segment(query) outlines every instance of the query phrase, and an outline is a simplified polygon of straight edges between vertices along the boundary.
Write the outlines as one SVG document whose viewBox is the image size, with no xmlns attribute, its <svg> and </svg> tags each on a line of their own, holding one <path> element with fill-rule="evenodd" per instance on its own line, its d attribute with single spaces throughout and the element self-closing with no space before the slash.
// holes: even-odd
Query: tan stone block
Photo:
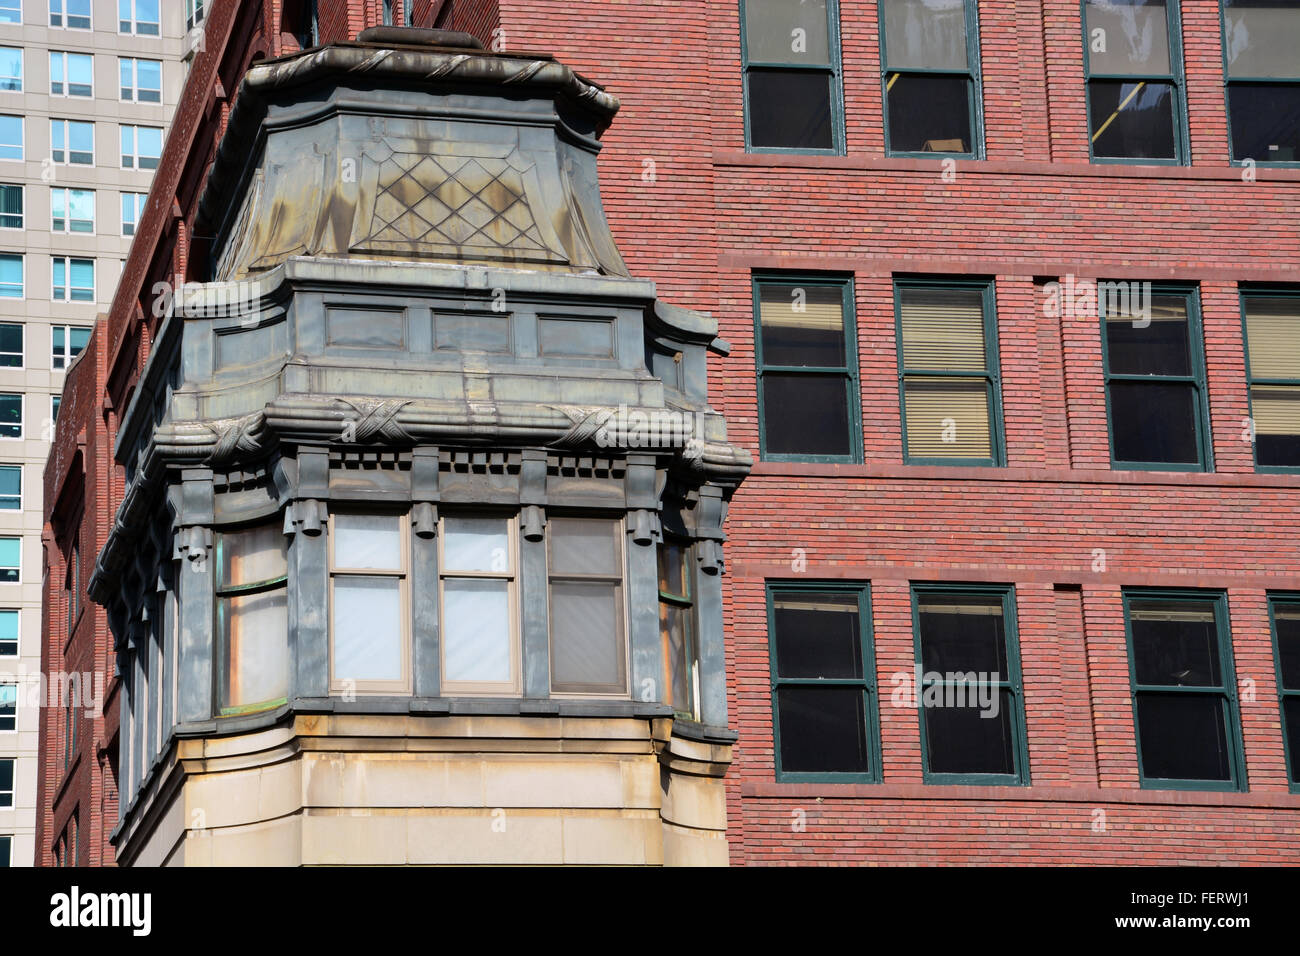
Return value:
<svg viewBox="0 0 1300 956">
<path fill-rule="evenodd" d="M 405 813 L 378 812 L 355 810 L 339 812 L 308 811 L 301 819 L 301 856 L 303 865 L 401 865 L 406 864 L 407 822 Z"/>
<path fill-rule="evenodd" d="M 485 805 L 489 807 L 598 807 L 617 808 L 623 804 L 623 779 L 619 759 L 609 757 L 566 757 L 557 755 L 545 758 L 487 758 L 483 764 L 483 774 Z"/>
<path fill-rule="evenodd" d="M 641 758 L 631 758 L 620 761 L 623 786 L 622 805 L 627 808 L 644 809 L 658 809 L 661 802 L 660 766 L 654 757 L 648 755 Z"/>
<path fill-rule="evenodd" d="M 562 860 L 562 823 L 558 815 L 547 811 L 501 809 L 476 812 L 414 813 L 408 820 L 408 860 L 413 864 L 431 865 L 444 864 L 463 865 L 480 864 L 555 865 Z"/>
<path fill-rule="evenodd" d="M 726 827 L 726 796 L 722 778 L 701 777 L 669 772 L 668 785 L 663 797 L 662 816 L 665 821 L 687 827 L 723 831 Z"/>
<path fill-rule="evenodd" d="M 212 866 L 297 866 L 303 863 L 302 846 L 303 842 L 302 817 L 295 816 L 251 825 L 205 831 L 210 842 Z"/>
<path fill-rule="evenodd" d="M 729 866 L 728 846 L 724 834 L 713 831 L 693 830 L 664 823 L 662 828 L 663 840 L 663 861 L 665 866 Z"/>
<path fill-rule="evenodd" d="M 269 819 L 284 816 L 301 810 L 304 806 L 301 756 L 292 760 L 262 768 L 259 773 L 258 812 L 261 819 Z"/>
<path fill-rule="evenodd" d="M 187 812 L 186 827 L 217 828 L 252 823 L 263 819 L 259 812 L 260 768 L 227 773 L 198 775 L 185 781 Z"/>
<path fill-rule="evenodd" d="M 622 814 L 591 815 L 573 812 L 563 816 L 564 844 L 563 862 L 567 864 L 598 865 L 658 865 L 663 859 L 662 826 L 657 816 L 640 811 L 630 811 Z"/>
</svg>

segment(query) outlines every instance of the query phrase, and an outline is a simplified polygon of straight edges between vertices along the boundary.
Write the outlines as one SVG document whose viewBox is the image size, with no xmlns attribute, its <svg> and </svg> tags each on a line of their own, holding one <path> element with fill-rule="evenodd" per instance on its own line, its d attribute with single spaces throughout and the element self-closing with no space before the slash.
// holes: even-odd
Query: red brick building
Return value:
<svg viewBox="0 0 1300 956">
<path fill-rule="evenodd" d="M 414 24 L 471 31 L 489 47 L 550 52 L 623 101 L 600 158 L 604 205 L 631 274 L 655 279 L 663 299 L 714 314 L 732 353 L 711 359 L 712 403 L 757 461 L 730 508 L 726 584 L 730 723 L 740 734 L 728 780 L 729 844 L 733 863 L 1291 863 L 1300 849 L 1300 647 L 1296 624 L 1300 417 L 1291 411 L 1300 374 L 1300 226 L 1300 18 L 1284 4 L 1212 0 L 1116 5 L 1072 0 L 843 3 L 450 0 L 415 4 Z M 310 4 L 216 0 L 112 311 L 69 376 L 46 480 L 47 670 L 112 666 L 111 636 L 101 610 L 91 604 L 65 639 L 69 581 L 87 580 L 122 491 L 111 443 L 156 328 L 149 295 L 155 283 L 192 275 L 204 240 L 191 234 L 197 198 L 243 70 L 308 42 L 344 41 L 387 17 L 407 23 L 402 0 L 318 0 L 314 36 Z M 37 858 L 54 862 L 76 816 L 85 864 L 112 861 L 116 683 L 110 680 L 101 718 L 83 721 L 64 769 L 65 715 L 46 711 Z M 1001 718 L 976 724 L 972 708 L 929 708 L 926 691 L 950 692 L 958 673 Z"/>
</svg>

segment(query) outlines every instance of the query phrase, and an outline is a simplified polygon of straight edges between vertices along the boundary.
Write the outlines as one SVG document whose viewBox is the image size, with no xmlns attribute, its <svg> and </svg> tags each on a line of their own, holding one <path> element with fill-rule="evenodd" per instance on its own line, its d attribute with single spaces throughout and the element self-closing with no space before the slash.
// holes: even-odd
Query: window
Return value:
<svg viewBox="0 0 1300 956">
<path fill-rule="evenodd" d="M 1270 595 L 1269 603 L 1275 647 L 1282 722 L 1291 789 L 1300 792 L 1300 595 Z"/>
<path fill-rule="evenodd" d="M 161 95 L 162 65 L 160 61 L 121 57 L 119 61 L 120 83 L 120 98 L 124 101 L 134 101 L 144 103 L 161 103 Z"/>
<path fill-rule="evenodd" d="M 622 523 L 615 519 L 554 517 L 548 520 L 549 557 L 550 672 L 551 690 L 558 693 L 627 694 L 627 659 L 623 574 Z"/>
<path fill-rule="evenodd" d="M 836 0 L 742 0 L 743 64 L 747 146 L 753 151 L 844 152 Z"/>
<path fill-rule="evenodd" d="M 16 323 L 2 323 L 0 327 L 0 367 L 21 368 L 24 363 L 24 325 Z"/>
<path fill-rule="evenodd" d="M 137 168 L 143 170 L 152 170 L 158 168 L 162 147 L 162 130 L 158 128 L 128 125 L 122 125 L 120 129 L 121 139 L 121 168 Z"/>
<path fill-rule="evenodd" d="M 119 20 L 119 33 L 146 36 L 158 36 L 160 31 L 159 0 L 118 0 Z"/>
<path fill-rule="evenodd" d="M 0 758 L 0 808 L 12 808 L 14 804 L 14 774 L 15 760 L 11 758 Z"/>
<path fill-rule="evenodd" d="M 795 584 L 769 585 L 767 598 L 777 778 L 786 781 L 840 780 L 846 782 L 878 782 L 881 776 L 876 677 L 870 626 L 871 617 L 868 587 Z"/>
<path fill-rule="evenodd" d="M 393 4 L 394 0 L 383 0 L 382 11 L 382 25 L 393 25 Z"/>
<path fill-rule="evenodd" d="M 53 326 L 52 331 L 52 356 L 51 369 L 66 369 L 72 361 L 85 347 L 90 339 L 91 328 L 68 326 Z"/>
<path fill-rule="evenodd" d="M 23 52 L 21 48 L 7 47 L 0 47 L 0 91 L 23 92 Z"/>
<path fill-rule="evenodd" d="M 51 425 L 56 421 L 61 403 L 61 395 L 52 395 L 51 398 Z"/>
<path fill-rule="evenodd" d="M 758 326 L 757 351 L 761 457 L 768 460 L 856 461 L 861 456 L 856 341 L 852 310 L 853 296 L 851 280 L 775 275 L 753 279 L 754 308 Z"/>
<path fill-rule="evenodd" d="M 1000 387 L 994 288 L 992 281 L 927 283 L 897 280 L 895 284 L 895 307 L 897 316 L 900 389 L 905 459 L 908 463 L 994 465 L 1003 464 Z"/>
<path fill-rule="evenodd" d="M 12 609 L 0 609 L 0 656 L 18 656 L 20 636 L 20 610 Z"/>
<path fill-rule="evenodd" d="M 0 465 L 0 510 L 13 511 L 20 511 L 22 507 L 22 465 Z"/>
<path fill-rule="evenodd" d="M 671 705 L 678 716 L 693 720 L 699 713 L 699 655 L 696 636 L 691 548 L 687 540 L 666 536 L 658 548 L 658 578 L 660 622 L 664 666 L 663 685 L 667 691 L 664 702 Z"/>
<path fill-rule="evenodd" d="M 504 518 L 480 517 L 443 517 L 439 539 L 441 554 L 439 559 L 442 619 L 442 670 L 444 689 L 454 688 L 462 692 L 515 693 L 519 688 L 516 579 L 515 564 L 515 521 Z"/>
<path fill-rule="evenodd" d="M 0 583 L 20 583 L 21 575 L 21 537 L 0 537 Z"/>
<path fill-rule="evenodd" d="M 0 297 L 15 298 L 24 298 L 24 260 L 22 254 L 0 254 Z"/>
<path fill-rule="evenodd" d="M 24 121 L 22 116 L 8 115 L 0 115 L 0 159 L 21 161 L 24 157 Z"/>
<path fill-rule="evenodd" d="M 91 30 L 91 0 L 49 0 L 49 26 L 54 27 L 62 27 L 72 29 Z"/>
<path fill-rule="evenodd" d="M 76 719 L 73 705 L 71 701 L 71 694 L 65 702 L 64 713 L 64 738 L 63 765 L 64 773 L 68 770 L 74 756 L 76 747 Z"/>
<path fill-rule="evenodd" d="M 1142 787 L 1233 790 L 1244 789 L 1245 776 L 1241 758 L 1239 721 L 1227 624 L 1227 604 L 1223 593 L 1186 592 L 1125 591 L 1124 602 L 1130 650 L 1130 671 L 1141 782 Z"/>
<path fill-rule="evenodd" d="M 51 158 L 54 163 L 76 165 L 94 165 L 94 123 L 88 122 L 61 120 L 51 120 Z"/>
<path fill-rule="evenodd" d="M 0 438 L 21 438 L 23 433 L 23 395 L 13 393 L 0 393 Z M 0 582 L 7 580 L 0 571 Z"/>
<path fill-rule="evenodd" d="M 22 24 L 22 0 L 0 0 L 0 24 Z"/>
<path fill-rule="evenodd" d="M 51 192 L 52 228 L 53 232 L 94 234 L 95 194 L 93 190 L 59 188 L 53 188 Z"/>
<path fill-rule="evenodd" d="M 217 535 L 216 580 L 217 631 L 219 642 L 218 691 L 220 714 L 226 715 L 264 709 L 282 703 L 287 697 L 290 684 L 287 601 L 287 544 L 278 522 L 245 530 L 224 532 Z"/>
<path fill-rule="evenodd" d="M 17 229 L 24 229 L 24 211 L 25 201 L 24 186 L 16 184 L 0 184 L 0 228 Z"/>
<path fill-rule="evenodd" d="M 397 515 L 338 514 L 330 517 L 331 557 L 331 687 L 339 689 L 406 693 L 410 691 L 410 631 L 408 583 L 408 545 L 405 520 Z"/>
<path fill-rule="evenodd" d="M 67 637 L 71 637 L 79 617 L 81 588 L 80 583 L 80 557 L 79 548 L 80 528 L 72 535 L 72 542 L 64 584 L 65 592 L 65 603 L 67 610 Z"/>
<path fill-rule="evenodd" d="M 1288 0 L 1223 0 L 1223 31 L 1228 117 L 1233 161 L 1253 160 L 1258 163 L 1300 164 L 1300 61 L 1295 53 L 1300 46 L 1300 6 Z"/>
<path fill-rule="evenodd" d="M 317 0 L 285 0 L 281 20 L 282 32 L 288 32 L 294 36 L 300 48 L 305 49 L 315 46 L 318 41 L 318 25 Z"/>
<path fill-rule="evenodd" d="M 1097 285 L 1098 305 L 1103 317 L 1104 359 L 1113 466 L 1180 470 L 1210 470 L 1203 358 L 1196 296 L 1192 291 L 1148 286 L 1145 292 L 1132 289 L 1137 283 L 1101 283 Z M 1137 306 L 1140 299 L 1146 299 L 1145 309 Z M 1108 291 L 1119 286 L 1120 293 Z"/>
<path fill-rule="evenodd" d="M 931 156 L 937 154 L 977 157 L 983 152 L 978 84 L 979 56 L 976 5 L 972 0 L 880 0 L 886 148 L 889 155 Z"/>
<path fill-rule="evenodd" d="M 122 192 L 121 197 L 122 223 L 121 229 L 123 236 L 133 236 L 137 229 L 143 216 L 147 194 L 141 193 Z"/>
<path fill-rule="evenodd" d="M 1243 293 L 1241 297 L 1246 343 L 1246 357 L 1256 464 L 1260 470 L 1300 470 L 1300 294 L 1288 291 L 1279 293 L 1255 292 Z"/>
<path fill-rule="evenodd" d="M 73 97 L 93 97 L 93 56 L 89 54 L 58 52 L 51 51 L 50 56 L 50 94 L 55 95 Z"/>
<path fill-rule="evenodd" d="M 17 700 L 17 683 L 0 682 L 0 732 L 11 732 L 16 730 Z"/>
<path fill-rule="evenodd" d="M 0 836 L 0 868 L 7 868 L 11 866 L 12 837 L 7 835 Z"/>
<path fill-rule="evenodd" d="M 58 301 L 93 302 L 95 298 L 94 260 L 63 257 L 52 257 L 52 299 Z"/>
<path fill-rule="evenodd" d="M 186 6 L 186 30 L 189 31 L 202 22 L 205 14 L 204 5 L 204 0 L 185 0 Z"/>
</svg>

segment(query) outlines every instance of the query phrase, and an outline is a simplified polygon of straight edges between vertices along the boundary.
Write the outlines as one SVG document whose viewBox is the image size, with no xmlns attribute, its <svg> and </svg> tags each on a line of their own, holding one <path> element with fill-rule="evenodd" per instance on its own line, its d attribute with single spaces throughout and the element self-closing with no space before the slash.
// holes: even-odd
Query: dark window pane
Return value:
<svg viewBox="0 0 1300 956">
<path fill-rule="evenodd" d="M 1300 467 L 1300 435 L 1266 435 L 1256 433 L 1256 447 L 1257 463 L 1262 466 L 1275 467 Z"/>
<path fill-rule="evenodd" d="M 844 335 L 844 288 L 840 286 L 785 284 L 766 284 L 760 285 L 760 328 L 762 337 L 763 361 L 765 365 L 827 367 L 843 367 L 846 361 Z"/>
<path fill-rule="evenodd" d="M 1174 125 L 1174 101 L 1172 84 L 1148 81 L 1126 82 L 1122 81 L 1094 80 L 1089 83 L 1090 116 L 1093 156 L 1105 158 L 1140 159 L 1177 159 Z"/>
<path fill-rule="evenodd" d="M 1264 385 L 1251 387 L 1251 409 L 1255 435 L 1257 464 L 1265 466 L 1300 466 L 1300 387 Z"/>
<path fill-rule="evenodd" d="M 1007 663 L 1002 598 L 995 596 L 974 596 L 955 594 L 921 594 L 917 599 L 920 626 L 922 667 L 925 672 L 952 673 L 976 672 L 985 680 L 1008 680 L 1009 669 Z"/>
<path fill-rule="evenodd" d="M 1231 780 L 1232 776 L 1225 721 L 1225 701 L 1214 695 L 1168 694 L 1139 693 L 1137 697 L 1138 734 L 1141 748 L 1142 773 L 1148 778 L 1175 780 Z"/>
<path fill-rule="evenodd" d="M 1109 371 L 1113 374 L 1140 375 L 1192 375 L 1190 331 L 1186 315 L 1186 297 L 1153 295 L 1148 298 L 1140 289 L 1135 292 L 1125 284 L 1098 283 L 1099 306 L 1108 319 L 1105 323 Z M 1145 313 L 1148 304 L 1150 315 Z"/>
<path fill-rule="evenodd" d="M 781 769 L 786 772 L 840 772 L 865 773 L 870 771 L 863 691 L 856 688 L 788 687 L 777 690 Z"/>
<path fill-rule="evenodd" d="M 890 74 L 887 87 L 889 149 L 893 152 L 922 152 L 973 153 L 972 145 L 970 111 L 970 79 L 963 76 L 935 76 L 911 74 Z"/>
<path fill-rule="evenodd" d="M 1199 686 L 1222 686 L 1217 630 L 1213 603 L 1204 601 L 1147 601 L 1133 600 L 1129 608 L 1137 683 L 1149 685 Z"/>
<path fill-rule="evenodd" d="M 1289 753 L 1290 778 L 1292 782 L 1300 783 L 1300 697 L 1288 697 L 1283 702 L 1284 716 Z"/>
<path fill-rule="evenodd" d="M 1253 159 L 1259 162 L 1300 162 L 1300 84 L 1253 84 L 1231 83 L 1228 88 L 1229 119 L 1232 133 L 1232 153 L 1235 160 Z"/>
<path fill-rule="evenodd" d="M 852 449 L 847 401 L 848 377 L 840 375 L 824 375 L 789 373 L 765 373 L 762 377 L 764 393 L 764 415 L 767 453 L 782 455 L 826 455 L 849 456 Z"/>
<path fill-rule="evenodd" d="M 749 98 L 751 146 L 765 148 L 818 149 L 834 149 L 831 88 L 832 76 L 827 72 L 760 69 L 750 69 L 747 74 Z"/>
<path fill-rule="evenodd" d="M 1110 386 L 1111 412 L 1115 462 L 1198 464 L 1200 460 L 1196 431 L 1196 393 L 1192 384 L 1145 382 L 1112 382 Z"/>
<path fill-rule="evenodd" d="M 929 771 L 933 773 L 970 773 L 1015 774 L 1011 717 L 1013 701 L 1009 691 L 997 692 L 997 713 L 992 715 L 991 709 L 978 706 L 929 706 L 922 708 L 926 724 Z M 943 688 L 946 703 L 971 703 L 978 691 L 972 684 L 960 687 Z M 931 692 L 938 693 L 940 689 L 935 687 Z"/>
<path fill-rule="evenodd" d="M 858 599 L 856 594 L 781 591 L 773 597 L 775 635 L 778 676 L 782 678 L 806 678 L 851 679 L 863 677 Z"/>
<path fill-rule="evenodd" d="M 1291 690 L 1300 690 L 1300 604 L 1281 603 L 1274 606 L 1274 619 L 1277 637 L 1280 670 L 1283 688 Z"/>
</svg>

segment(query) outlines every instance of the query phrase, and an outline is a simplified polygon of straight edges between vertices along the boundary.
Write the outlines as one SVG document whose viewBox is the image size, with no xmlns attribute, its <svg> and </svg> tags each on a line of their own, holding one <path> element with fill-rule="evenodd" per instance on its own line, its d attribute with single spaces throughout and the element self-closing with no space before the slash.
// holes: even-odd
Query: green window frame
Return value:
<svg viewBox="0 0 1300 956">
<path fill-rule="evenodd" d="M 1296 59 L 1295 51 L 1300 42 L 1300 9 L 1275 0 L 1222 0 L 1219 5 L 1224 73 L 1224 91 L 1230 161 L 1234 165 L 1245 165 L 1251 161 L 1256 165 L 1285 168 L 1300 168 L 1300 60 Z M 1244 64 L 1239 75 L 1234 75 L 1234 63 L 1250 46 L 1251 32 L 1243 17 L 1233 20 L 1229 14 L 1229 7 L 1261 6 L 1268 10 L 1280 10 L 1295 17 L 1289 24 L 1257 22 L 1255 36 L 1267 36 L 1271 47 L 1264 59 L 1272 58 L 1273 63 L 1260 70 L 1258 62 Z M 1233 114 L 1247 106 L 1247 97 L 1263 95 L 1264 101 L 1255 107 L 1259 113 L 1275 121 L 1280 116 L 1290 116 L 1291 126 L 1285 130 L 1287 145 L 1279 145 L 1282 130 L 1268 127 L 1247 131 L 1241 117 L 1234 123 Z M 1240 154 L 1248 151 L 1250 134 L 1267 134 L 1261 141 L 1270 152 L 1276 147 L 1278 154 L 1276 160 Z M 1240 36 L 1246 41 L 1239 44 L 1233 41 Z"/>
<path fill-rule="evenodd" d="M 894 306 L 903 462 L 907 464 L 975 466 L 1001 466 L 1005 464 L 1005 446 L 997 327 L 995 283 L 993 279 L 955 280 L 920 278 L 896 278 L 894 282 Z M 927 352 L 934 351 L 934 344 L 918 340 L 911 347 L 905 337 L 904 316 L 905 300 L 914 293 L 931 294 L 939 298 L 976 292 L 980 296 L 983 366 L 966 368 L 940 367 L 936 363 L 923 361 Z M 909 439 L 909 386 L 914 396 L 912 423 L 928 404 L 917 396 L 924 393 L 923 386 L 957 388 L 958 382 L 981 383 L 985 392 L 984 423 L 979 423 L 979 411 L 961 411 L 958 399 L 954 401 L 953 414 L 939 420 L 940 444 L 961 445 L 962 422 L 953 415 L 976 418 L 976 430 L 985 426 L 988 432 L 987 455 L 961 454 L 958 446 L 951 455 L 920 454 Z M 954 339 L 945 339 L 942 343 L 954 349 Z"/>
<path fill-rule="evenodd" d="M 1239 289 L 1250 420 L 1248 424 L 1257 473 L 1300 473 L 1300 288 L 1277 288 L 1252 287 Z M 1253 318 L 1250 307 L 1252 300 L 1261 307 Z M 1260 435 L 1267 436 L 1265 449 L 1261 455 Z M 1289 446 L 1275 447 L 1273 442 L 1289 440 Z"/>
<path fill-rule="evenodd" d="M 1149 374 L 1113 372 L 1108 329 L 1107 303 L 1112 296 L 1107 290 L 1108 281 L 1097 282 L 1097 296 L 1111 468 L 1119 470 L 1182 471 L 1213 471 L 1213 452 L 1210 432 L 1204 349 L 1198 288 L 1192 286 L 1151 283 L 1152 326 L 1156 323 L 1156 299 L 1182 298 L 1187 332 L 1188 374 L 1153 373 Z M 1168 386 L 1186 385 L 1192 388 L 1192 441 L 1196 454 L 1196 462 L 1145 460 L 1119 457 L 1116 452 L 1115 405 L 1112 386 L 1126 383 Z M 1115 322 L 1131 321 L 1132 316 L 1116 311 Z"/>
<path fill-rule="evenodd" d="M 894 51 L 890 50 L 888 36 L 894 19 L 889 12 L 892 7 L 902 14 L 911 6 L 919 6 L 922 0 L 883 0 L 879 5 L 879 40 L 882 75 L 882 114 L 886 155 L 894 157 L 983 159 L 985 147 L 984 139 L 978 8 L 977 0 L 963 0 L 965 60 L 964 68 L 951 64 L 936 66 L 914 65 L 896 42 Z M 901 116 L 907 86 L 931 86 L 946 79 L 963 81 L 966 89 L 966 123 L 971 140 L 969 149 L 940 148 L 929 144 L 946 144 L 952 137 L 928 139 L 920 150 L 896 146 L 894 124 Z M 891 93 L 895 99 L 891 107 Z"/>
<path fill-rule="evenodd" d="M 846 152 L 838 0 L 739 0 L 739 11 L 745 143 L 747 153 L 842 155 Z M 784 145 L 766 141 L 777 138 L 777 131 L 755 126 L 754 119 L 764 95 L 777 87 L 766 86 L 785 78 L 785 93 L 792 98 L 800 92 L 796 88 L 800 82 L 814 84 L 820 75 L 827 83 L 829 142 L 824 145 Z M 793 11 L 824 11 L 826 35 L 825 54 L 821 55 L 819 29 L 810 33 L 793 19 L 789 55 L 778 57 L 770 45 L 771 38 L 749 27 L 751 3 L 755 8 L 755 16 L 765 13 L 769 18 L 786 6 Z M 815 108 L 802 114 L 816 116 L 819 112 Z M 796 30 L 804 30 L 798 37 Z"/>
<path fill-rule="evenodd" d="M 870 587 L 867 583 L 842 583 L 784 581 L 768 582 L 766 597 L 768 631 L 775 775 L 779 782 L 879 783 L 882 778 L 882 752 L 880 736 L 879 700 L 871 612 Z M 778 612 L 783 599 L 837 597 L 842 599 L 824 610 L 852 611 L 857 613 L 856 643 L 851 648 L 857 653 L 857 677 L 791 676 L 782 673 Z M 784 695 L 789 710 L 795 706 L 790 693 L 811 697 L 849 696 L 856 694 L 861 698 L 853 715 L 862 721 L 858 724 L 858 760 L 866 765 L 848 770 L 790 768 L 782 737 L 782 700 Z M 814 711 L 804 706 L 804 716 L 823 721 L 833 720 L 836 716 L 828 709 Z"/>
<path fill-rule="evenodd" d="M 1279 695 L 1279 710 L 1288 770 L 1288 779 L 1291 792 L 1300 794 L 1300 593 L 1272 593 L 1267 596 Z M 1284 657 L 1283 637 L 1278 625 L 1278 620 L 1295 621 L 1295 632 L 1287 635 Z"/>
<path fill-rule="evenodd" d="M 1087 111 L 1089 154 L 1091 163 L 1107 164 L 1186 165 L 1189 161 L 1189 139 L 1179 0 L 1163 0 L 1165 11 L 1164 23 L 1169 71 L 1142 72 L 1135 63 L 1133 70 L 1093 71 L 1094 31 L 1105 27 L 1092 27 L 1089 22 L 1089 8 L 1094 6 L 1094 0 L 1080 0 L 1084 74 Z M 1096 145 L 1098 140 L 1133 103 L 1141 104 L 1144 98 L 1158 84 L 1169 86 L 1172 157 L 1098 156 Z M 1103 117 L 1104 108 L 1095 108 L 1094 90 L 1107 85 L 1119 84 L 1116 107 Z M 1129 0 L 1123 7 L 1142 7 L 1153 0 Z M 1103 35 L 1102 39 L 1109 48 L 1110 38 Z"/>
<path fill-rule="evenodd" d="M 956 583 L 913 583 L 911 587 L 914 645 L 914 688 L 920 733 L 924 781 L 928 784 L 1002 785 L 1025 786 L 1030 785 L 1030 770 L 1016 614 L 1015 590 L 1013 585 L 976 585 Z M 1012 766 L 1011 772 L 940 771 L 932 769 L 935 747 L 926 713 L 932 709 L 925 705 L 926 690 L 935 687 L 946 697 L 951 690 L 954 698 L 960 693 L 968 700 L 973 687 L 977 696 L 982 689 L 998 694 L 999 713 L 1006 716 L 1007 747 Z M 990 671 L 928 671 L 926 667 L 925 640 L 922 625 L 922 600 L 929 597 L 950 598 L 958 602 L 965 599 L 970 607 L 978 607 L 981 600 L 986 608 L 1000 606 L 1002 625 L 1002 654 L 1007 670 L 1006 676 Z M 974 680 L 948 680 L 955 673 L 987 674 Z M 932 672 L 938 679 L 928 677 Z"/>
<path fill-rule="evenodd" d="M 755 324 L 755 353 L 761 460 L 769 461 L 857 463 L 862 462 L 861 401 L 859 378 L 853 280 L 849 277 L 787 273 L 755 273 L 752 278 L 753 311 Z M 776 444 L 769 438 L 769 425 L 780 420 L 775 406 L 785 404 L 768 400 L 768 387 L 779 389 L 778 381 L 790 388 L 796 380 L 811 381 L 821 384 L 836 379 L 843 381 L 845 439 L 842 453 L 789 450 L 786 435 Z M 782 291 L 771 302 L 790 297 L 792 314 L 808 315 L 809 299 L 813 299 L 811 320 L 814 329 L 819 310 L 830 309 L 839 297 L 842 361 L 837 364 L 800 364 L 769 362 L 769 357 L 775 350 L 771 344 L 764 346 L 764 289 Z M 818 348 L 815 342 L 785 347 L 791 352 Z M 773 444 L 783 445 L 788 450 L 774 450 Z M 800 401 L 799 408 L 812 408 Z"/>
<path fill-rule="evenodd" d="M 1135 739 L 1140 785 L 1144 789 L 1243 791 L 1247 789 L 1243 746 L 1229 623 L 1227 596 L 1224 591 L 1128 588 L 1122 592 Z M 1179 699 L 1209 698 L 1219 702 L 1222 721 L 1225 779 L 1149 775 L 1147 765 L 1152 747 L 1143 743 L 1141 705 L 1144 698 Z M 1145 604 L 1140 613 L 1159 615 L 1155 608 L 1162 604 L 1172 605 L 1169 615 L 1199 613 L 1188 610 L 1187 604 L 1205 604 L 1211 607 L 1215 632 L 1214 657 L 1205 659 L 1218 667 L 1218 680 L 1195 684 L 1183 684 L 1140 680 L 1135 649 L 1134 604 Z M 1185 709 L 1177 718 L 1181 735 L 1190 734 L 1188 713 Z M 1152 654 L 1169 653 L 1168 646 L 1157 646 Z M 1192 668 L 1185 668 L 1182 673 L 1190 673 Z"/>
</svg>

